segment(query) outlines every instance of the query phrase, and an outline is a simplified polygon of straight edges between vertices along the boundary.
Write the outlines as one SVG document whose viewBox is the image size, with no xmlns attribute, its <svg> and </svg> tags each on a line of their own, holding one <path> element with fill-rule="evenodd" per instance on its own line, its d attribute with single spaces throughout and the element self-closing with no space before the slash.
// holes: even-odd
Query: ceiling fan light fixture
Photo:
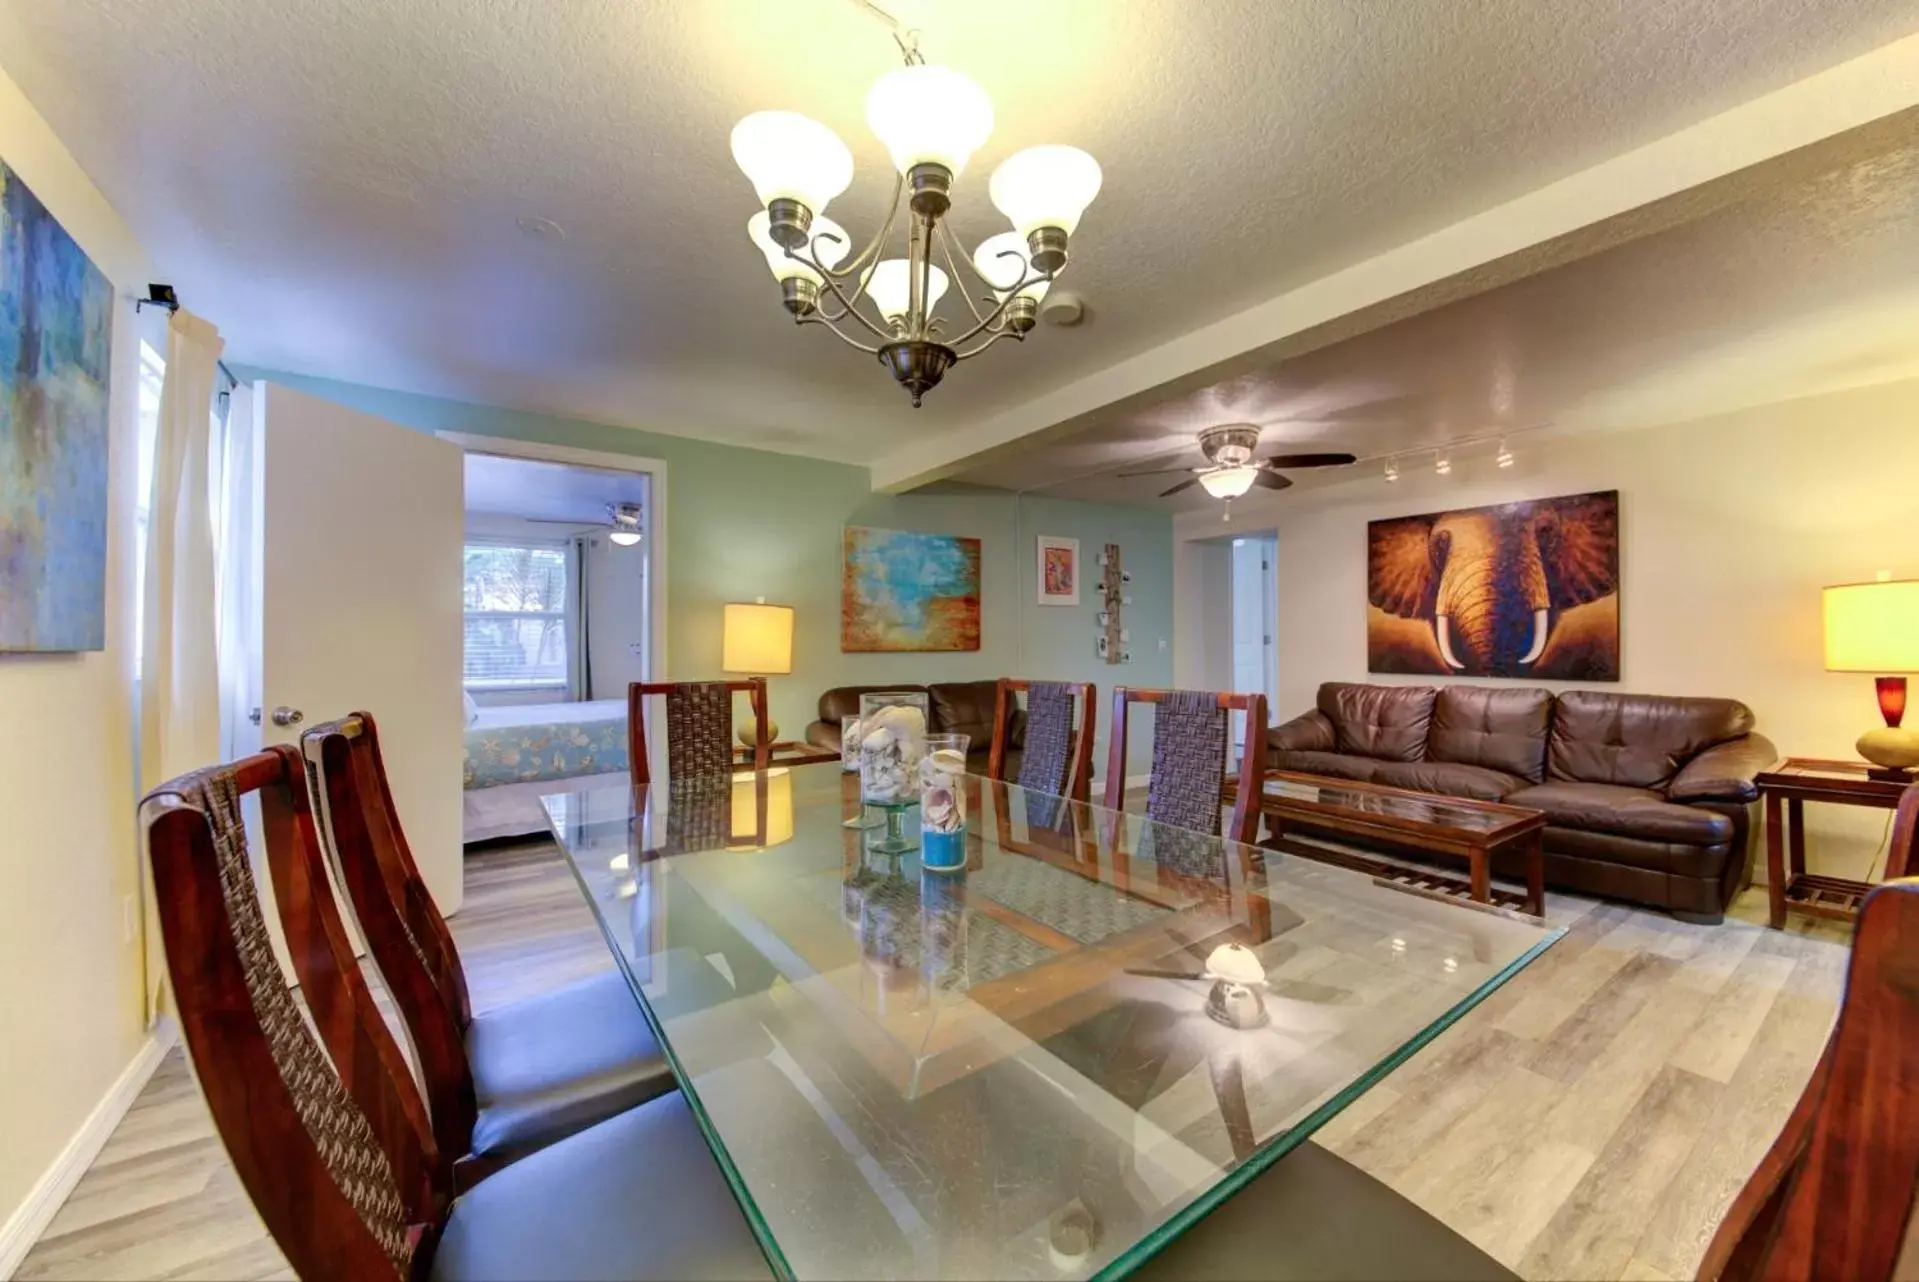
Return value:
<svg viewBox="0 0 1919 1282">
<path fill-rule="evenodd" d="M 1199 478 L 1201 485 L 1211 497 L 1225 499 L 1237 498 L 1244 495 L 1252 488 L 1260 471 L 1259 467 L 1243 465 L 1223 468 L 1201 474 Z"/>
<path fill-rule="evenodd" d="M 637 503 L 608 503 L 607 510 L 610 526 L 608 534 L 609 541 L 618 546 L 629 547 L 637 545 L 643 541 L 642 510 Z"/>
</svg>

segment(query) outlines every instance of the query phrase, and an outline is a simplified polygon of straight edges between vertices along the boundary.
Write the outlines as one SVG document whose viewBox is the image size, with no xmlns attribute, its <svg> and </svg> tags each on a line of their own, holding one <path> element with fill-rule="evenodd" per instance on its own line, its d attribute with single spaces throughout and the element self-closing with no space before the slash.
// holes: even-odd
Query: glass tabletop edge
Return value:
<svg viewBox="0 0 1919 1282">
<path fill-rule="evenodd" d="M 1314 1134 L 1345 1107 L 1344 1103 L 1372 1088 L 1463 1018 L 1566 935 L 1566 927 L 1557 927 L 1493 975 L 1440 1018 L 1427 1025 L 1304 1118 L 1258 1151 L 1226 1176 L 1116 1256 L 1090 1278 L 1088 1282 L 1119 1282 L 1133 1273 Z"/>
</svg>

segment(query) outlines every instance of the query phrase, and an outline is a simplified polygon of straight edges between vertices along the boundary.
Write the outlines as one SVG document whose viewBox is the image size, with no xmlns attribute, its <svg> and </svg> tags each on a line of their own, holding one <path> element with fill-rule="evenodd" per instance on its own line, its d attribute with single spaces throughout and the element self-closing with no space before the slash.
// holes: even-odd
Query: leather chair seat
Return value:
<svg viewBox="0 0 1919 1282">
<path fill-rule="evenodd" d="M 1517 791 L 1504 799 L 1509 804 L 1539 810 L 1546 814 L 1549 824 L 1652 841 L 1695 846 L 1723 846 L 1732 839 L 1732 822 L 1724 815 L 1702 807 L 1673 804 L 1649 789 L 1607 784 L 1554 780 Z"/>
<path fill-rule="evenodd" d="M 428 1273 L 432 1282 L 601 1279 L 759 1279 L 773 1276 L 683 1094 L 662 1096 L 529 1156 L 478 1184 L 455 1203 Z M 694 1083 L 701 1098 L 738 1120 L 749 1108 L 771 1128 L 790 1129 L 794 1134 L 769 1136 L 754 1147 L 754 1184 L 771 1223 L 776 1234 L 792 1231 L 807 1217 L 828 1224 L 849 1249 L 898 1252 L 897 1228 L 839 1142 L 792 1083 L 766 1059 L 748 1059 L 702 1074 Z M 859 1256 L 831 1265 L 855 1270 Z M 778 1170 L 783 1152 L 796 1157 Z M 821 1153 L 842 1155 L 822 1164 Z"/>
<path fill-rule="evenodd" d="M 1488 767 L 1448 761 L 1424 761 L 1420 762 L 1380 762 L 1370 781 L 1374 783 L 1416 791 L 1487 801 L 1502 801 L 1514 793 L 1531 785 L 1528 781 L 1506 772 Z"/>
<path fill-rule="evenodd" d="M 1287 1154 L 1133 1274 L 1133 1278 L 1188 1282 L 1222 1280 L 1370 1282 L 1387 1278 L 1411 1282 L 1467 1282 L 1514 1278 L 1514 1274 L 1421 1208 L 1356 1167 L 1309 1141 Z"/>
<path fill-rule="evenodd" d="M 671 1071 L 622 975 L 616 970 L 559 990 L 477 1014 L 466 1031 L 465 1046 L 474 1079 L 478 1112 L 472 1140 L 475 1155 L 510 1159 L 532 1151 L 675 1089 Z"/>
</svg>

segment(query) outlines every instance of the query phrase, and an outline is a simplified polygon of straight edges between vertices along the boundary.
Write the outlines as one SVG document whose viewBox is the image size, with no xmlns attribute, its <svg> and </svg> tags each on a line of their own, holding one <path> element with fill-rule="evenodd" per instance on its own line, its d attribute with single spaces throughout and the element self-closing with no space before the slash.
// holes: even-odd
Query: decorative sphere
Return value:
<svg viewBox="0 0 1919 1282">
<path fill-rule="evenodd" d="M 750 748 L 755 743 L 756 724 L 751 718 L 740 722 L 735 729 L 741 743 Z M 779 741 L 779 726 L 769 715 L 767 722 L 767 734 L 769 743 Z"/>
</svg>

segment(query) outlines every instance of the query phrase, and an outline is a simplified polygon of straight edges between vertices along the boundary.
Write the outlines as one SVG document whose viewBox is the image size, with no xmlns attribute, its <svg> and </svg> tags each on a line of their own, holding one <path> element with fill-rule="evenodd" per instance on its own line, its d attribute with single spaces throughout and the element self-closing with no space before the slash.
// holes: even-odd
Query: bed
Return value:
<svg viewBox="0 0 1919 1282">
<path fill-rule="evenodd" d="M 599 775 L 624 777 L 628 771 L 625 700 L 603 700 L 480 707 L 465 732 L 464 787 L 466 791 L 464 838 L 466 843 L 546 832 L 546 822 L 538 797 L 553 790 L 555 782 Z"/>
</svg>

